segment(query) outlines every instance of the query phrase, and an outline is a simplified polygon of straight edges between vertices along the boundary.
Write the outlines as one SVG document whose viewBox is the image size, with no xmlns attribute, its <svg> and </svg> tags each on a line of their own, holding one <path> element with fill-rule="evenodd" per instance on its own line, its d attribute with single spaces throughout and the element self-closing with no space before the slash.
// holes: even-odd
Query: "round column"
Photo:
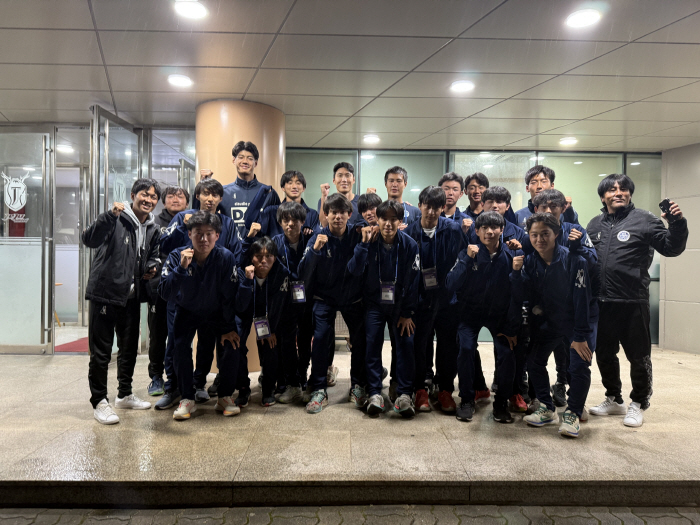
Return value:
<svg viewBox="0 0 700 525">
<path fill-rule="evenodd" d="M 271 106 L 253 102 L 237 100 L 214 100 L 200 103 L 196 109 L 196 151 L 197 181 L 201 169 L 208 169 L 214 172 L 214 177 L 224 185 L 234 182 L 238 176 L 232 161 L 232 148 L 239 141 L 250 141 L 257 146 L 260 156 L 255 173 L 260 182 L 270 185 L 279 192 L 279 180 L 285 169 L 285 116 L 283 112 Z M 251 331 L 247 341 L 249 371 L 259 371 L 260 367 L 254 330 Z"/>
</svg>

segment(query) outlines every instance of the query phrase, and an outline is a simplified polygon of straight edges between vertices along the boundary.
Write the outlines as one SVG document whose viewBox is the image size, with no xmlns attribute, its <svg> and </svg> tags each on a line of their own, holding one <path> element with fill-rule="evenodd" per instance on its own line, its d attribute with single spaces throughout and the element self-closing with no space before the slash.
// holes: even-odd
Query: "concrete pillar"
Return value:
<svg viewBox="0 0 700 525">
<path fill-rule="evenodd" d="M 259 181 L 272 186 L 278 190 L 280 176 L 285 170 L 285 116 L 283 112 L 270 106 L 258 103 L 238 100 L 214 100 L 200 103 L 196 109 L 196 153 L 197 181 L 200 169 L 211 169 L 214 173 L 214 177 L 224 185 L 235 182 L 237 175 L 233 162 L 232 147 L 239 141 L 249 141 L 257 145 L 260 155 L 255 173 Z M 252 329 L 247 342 L 248 350 L 248 371 L 258 371 L 260 367 L 254 333 Z"/>
</svg>

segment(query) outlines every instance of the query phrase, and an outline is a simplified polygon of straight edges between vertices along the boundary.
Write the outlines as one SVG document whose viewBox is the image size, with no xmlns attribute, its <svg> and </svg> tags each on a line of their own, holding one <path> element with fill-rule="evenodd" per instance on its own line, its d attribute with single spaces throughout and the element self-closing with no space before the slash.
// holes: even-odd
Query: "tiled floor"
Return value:
<svg viewBox="0 0 700 525">
<path fill-rule="evenodd" d="M 491 404 L 481 404 L 473 423 L 461 423 L 453 417 L 434 411 L 407 421 L 390 412 L 373 420 L 347 403 L 349 354 L 339 350 L 335 359 L 341 370 L 338 386 L 329 389 L 330 405 L 318 415 L 307 415 L 301 405 L 260 407 L 260 393 L 253 373 L 254 394 L 250 405 L 236 418 L 224 418 L 214 411 L 214 402 L 205 403 L 190 421 L 174 422 L 171 411 L 120 411 L 121 423 L 110 427 L 99 425 L 92 417 L 87 380 L 88 356 L 0 356 L 0 382 L 3 386 L 3 410 L 0 417 L 0 480 L 92 480 L 119 481 L 138 480 L 229 481 L 316 481 L 399 480 L 403 481 L 556 480 L 700 480 L 700 451 L 694 404 L 700 397 L 700 356 L 654 349 L 654 396 L 643 427 L 635 430 L 622 426 L 621 417 L 591 418 L 577 441 L 560 438 L 556 427 L 528 428 L 517 415 L 514 425 L 496 424 L 490 415 Z M 134 382 L 135 392 L 146 399 L 147 357 L 140 356 Z M 593 383 L 587 404 L 596 404 L 603 399 L 603 388 L 594 362 Z M 492 348 L 484 344 L 481 353 L 488 376 L 493 366 Z M 109 380 L 111 398 L 116 393 L 116 369 L 111 366 Z M 622 358 L 624 392 L 629 392 L 629 368 Z"/>
</svg>

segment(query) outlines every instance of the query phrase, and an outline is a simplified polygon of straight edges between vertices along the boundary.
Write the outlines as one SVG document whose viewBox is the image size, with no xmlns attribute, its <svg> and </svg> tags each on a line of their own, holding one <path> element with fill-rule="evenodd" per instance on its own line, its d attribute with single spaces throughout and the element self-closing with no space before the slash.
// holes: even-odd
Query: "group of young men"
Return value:
<svg viewBox="0 0 700 525">
<path fill-rule="evenodd" d="M 375 418 L 386 411 L 383 381 L 390 374 L 388 398 L 395 412 L 407 418 L 436 408 L 471 422 L 478 402 L 491 400 L 477 344 L 483 328 L 491 334 L 495 359 L 493 417 L 496 422 L 512 423 L 512 412 L 523 412 L 525 423 L 538 427 L 560 422 L 559 434 L 576 438 L 587 415 L 624 415 L 624 425 L 640 427 L 652 393 L 652 381 L 648 270 L 655 250 L 667 257 L 683 253 L 689 229 L 678 206 L 672 201 L 662 219 L 633 206 L 634 181 L 622 174 L 607 175 L 598 186 L 603 212 L 581 228 L 570 200 L 554 188 L 555 172 L 541 165 L 527 171 L 524 184 L 532 197 L 525 208 L 513 212 L 508 189 L 491 185 L 483 173 L 463 177 L 451 171 L 419 193 L 417 207 L 402 201 L 409 174 L 397 165 L 385 172 L 386 201 L 372 188 L 362 195 L 353 194 L 354 167 L 344 161 L 333 167 L 334 195 L 324 183 L 317 212 L 302 200 L 307 181 L 299 171 L 286 171 L 279 180 L 285 199 L 254 176 L 260 153 L 252 142 L 238 142 L 232 152 L 238 179 L 225 187 L 204 169 L 190 209 L 187 191 L 170 186 L 161 193 L 158 182 L 143 178 L 133 184 L 131 205 L 117 202 L 81 234 L 85 245 L 95 250 L 86 296 L 90 301 L 90 385 L 95 418 L 106 425 L 120 421 L 107 397 L 107 369 L 116 330 L 119 389 L 115 408 L 148 409 L 152 405 L 134 395 L 131 386 L 138 345 L 140 302 L 150 303 L 149 395 L 161 396 L 155 409 L 175 408 L 174 419 L 189 419 L 199 404 L 216 396 L 216 409 L 226 416 L 238 415 L 251 399 L 246 340 L 253 329 L 261 365 L 261 405 L 304 402 L 308 413 L 320 413 L 328 403 L 327 387 L 335 386 L 338 370 L 334 365 L 336 315 L 340 312 L 348 328 L 351 356 L 349 401 Z M 589 411 L 584 407 L 590 385 L 590 365 L 595 351 L 607 398 Z M 629 407 L 622 399 L 618 353 L 621 344 L 631 365 L 632 392 Z M 386 327 L 391 339 L 391 364 L 381 361 Z M 551 385 L 545 365 L 553 353 L 558 377 Z M 206 380 L 216 354 L 218 373 L 207 390 Z M 464 212 L 456 206 L 462 194 L 470 200 Z M 160 197 L 165 207 L 157 218 L 152 213 Z M 454 402 L 455 378 L 458 382 L 459 403 Z M 566 406 L 560 421 L 555 408 Z M 195 368 L 192 344 L 197 336 Z"/>
</svg>

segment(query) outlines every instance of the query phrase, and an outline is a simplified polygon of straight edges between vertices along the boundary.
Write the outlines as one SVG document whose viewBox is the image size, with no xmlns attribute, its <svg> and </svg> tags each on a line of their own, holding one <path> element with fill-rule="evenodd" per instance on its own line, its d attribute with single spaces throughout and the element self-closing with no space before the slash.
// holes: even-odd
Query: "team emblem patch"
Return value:
<svg viewBox="0 0 700 525">
<path fill-rule="evenodd" d="M 617 235 L 617 239 L 622 242 L 627 242 L 630 238 L 630 233 L 627 231 L 622 230 L 624 231 L 620 231 Z"/>
<path fill-rule="evenodd" d="M 576 287 L 580 288 L 584 288 L 586 287 L 585 282 L 584 271 L 583 269 L 579 269 L 576 276 L 576 281 L 575 283 Z"/>
<path fill-rule="evenodd" d="M 420 265 L 419 254 L 416 254 L 413 264 L 413 270 L 418 271 L 420 270 Z"/>
</svg>

